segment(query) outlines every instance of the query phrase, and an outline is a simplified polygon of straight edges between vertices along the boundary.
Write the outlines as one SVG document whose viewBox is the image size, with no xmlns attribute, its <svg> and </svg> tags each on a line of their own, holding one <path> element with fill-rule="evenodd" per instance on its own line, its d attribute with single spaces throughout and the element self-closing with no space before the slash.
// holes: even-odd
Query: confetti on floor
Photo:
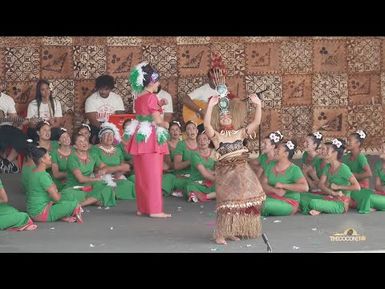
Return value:
<svg viewBox="0 0 385 289">
<path fill-rule="evenodd" d="M 51 227 L 50 230 L 55 230 L 55 227 Z"/>
<path fill-rule="evenodd" d="M 110 230 L 114 230 L 114 227 L 112 226 L 111 225 Z"/>
<path fill-rule="evenodd" d="M 297 250 L 301 247 L 294 246 L 293 247 L 294 250 Z"/>
<path fill-rule="evenodd" d="M 94 246 L 95 248 L 95 245 L 91 243 L 89 246 L 93 248 Z"/>
<path fill-rule="evenodd" d="M 274 220 L 273 223 L 281 223 L 283 221 L 279 220 Z"/>
<path fill-rule="evenodd" d="M 316 231 L 318 229 L 316 228 L 312 228 L 312 231 Z"/>
<path fill-rule="evenodd" d="M 110 209 L 110 207 L 106 207 L 103 209 L 108 210 Z"/>
</svg>

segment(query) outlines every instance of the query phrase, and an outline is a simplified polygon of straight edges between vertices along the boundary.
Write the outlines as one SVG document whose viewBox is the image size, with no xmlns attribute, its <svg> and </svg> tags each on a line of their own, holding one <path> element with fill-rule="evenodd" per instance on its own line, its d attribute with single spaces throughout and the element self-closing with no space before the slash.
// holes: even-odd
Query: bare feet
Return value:
<svg viewBox="0 0 385 289">
<path fill-rule="evenodd" d="M 142 216 L 143 214 L 141 212 L 137 211 L 136 213 L 138 216 Z"/>
<path fill-rule="evenodd" d="M 315 216 L 320 214 L 320 212 L 315 210 L 312 210 L 308 213 L 311 215 Z"/>
<path fill-rule="evenodd" d="M 171 214 L 167 214 L 163 212 L 162 213 L 156 214 L 150 214 L 149 216 L 153 218 L 170 218 L 171 216 Z"/>
<path fill-rule="evenodd" d="M 222 245 L 227 245 L 227 244 L 226 240 L 222 237 L 217 237 L 215 240 L 216 243 Z"/>
</svg>

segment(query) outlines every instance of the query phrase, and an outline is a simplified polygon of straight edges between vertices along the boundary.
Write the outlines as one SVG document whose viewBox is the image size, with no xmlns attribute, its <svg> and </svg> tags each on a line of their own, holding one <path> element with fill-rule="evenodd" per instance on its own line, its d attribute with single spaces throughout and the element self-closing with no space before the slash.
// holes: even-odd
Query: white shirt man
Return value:
<svg viewBox="0 0 385 289">
<path fill-rule="evenodd" d="M 195 90 L 188 94 L 192 100 L 200 100 L 206 102 L 208 102 L 208 98 L 210 97 L 218 94 L 216 90 L 214 89 L 213 89 L 208 83 L 204 85 L 195 89 Z"/>
<path fill-rule="evenodd" d="M 104 98 L 100 96 L 99 92 L 97 91 L 87 98 L 85 105 L 85 113 L 97 112 L 97 121 L 102 122 L 107 121 L 109 116 L 117 111 L 124 111 L 124 104 L 121 96 L 113 92 L 109 93 L 108 97 Z"/>
<path fill-rule="evenodd" d="M 15 102 L 13 98 L 1 92 L 0 95 L 0 110 L 4 113 L 4 117 L 6 118 L 10 116 L 17 116 L 16 108 L 15 106 Z"/>
<path fill-rule="evenodd" d="M 166 104 L 162 106 L 164 115 L 164 120 L 167 122 L 171 122 L 171 121 L 173 117 L 174 110 L 173 109 L 173 103 L 172 96 L 166 91 L 162 89 L 161 89 L 159 93 L 157 93 L 158 98 L 159 100 L 164 99 L 166 99 L 167 104 Z"/>
</svg>

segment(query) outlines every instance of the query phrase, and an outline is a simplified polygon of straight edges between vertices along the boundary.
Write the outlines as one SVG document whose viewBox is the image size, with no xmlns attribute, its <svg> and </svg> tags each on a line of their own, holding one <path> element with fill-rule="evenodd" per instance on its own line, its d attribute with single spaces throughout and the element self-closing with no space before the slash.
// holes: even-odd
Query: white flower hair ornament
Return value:
<svg viewBox="0 0 385 289">
<path fill-rule="evenodd" d="M 295 148 L 295 146 L 293 142 L 289 140 L 289 141 L 286 142 L 286 147 L 290 149 L 288 150 L 294 150 Z"/>
<path fill-rule="evenodd" d="M 332 142 L 332 144 L 336 146 L 338 148 L 340 148 L 342 146 L 342 142 L 337 139 L 333 139 Z"/>
<path fill-rule="evenodd" d="M 101 124 L 101 129 L 99 133 L 99 138 L 101 138 L 101 137 L 104 133 L 108 131 L 112 131 L 114 135 L 114 138 L 117 143 L 119 143 L 121 142 L 121 138 L 119 129 L 117 128 L 115 124 L 109 122 L 105 122 Z"/>
<path fill-rule="evenodd" d="M 181 127 L 181 125 L 179 121 L 172 121 L 173 124 L 177 124 L 179 127 L 180 129 Z"/>
<path fill-rule="evenodd" d="M 320 132 L 316 131 L 318 132 L 314 132 L 313 135 L 316 139 L 322 139 L 323 136 Z"/>
<path fill-rule="evenodd" d="M 279 136 L 280 140 L 284 139 L 283 138 L 283 136 L 279 130 L 278 130 L 274 132 L 276 133 L 275 134 Z"/>
<path fill-rule="evenodd" d="M 359 135 L 359 136 L 361 139 L 365 139 L 366 138 L 366 134 L 363 130 L 359 130 L 355 132 Z"/>
<path fill-rule="evenodd" d="M 81 126 L 84 127 L 86 127 L 91 133 L 91 128 L 88 124 L 82 123 Z"/>
<path fill-rule="evenodd" d="M 269 139 L 275 143 L 277 143 L 281 140 L 280 136 L 273 132 L 273 134 L 272 132 L 269 136 Z"/>
</svg>

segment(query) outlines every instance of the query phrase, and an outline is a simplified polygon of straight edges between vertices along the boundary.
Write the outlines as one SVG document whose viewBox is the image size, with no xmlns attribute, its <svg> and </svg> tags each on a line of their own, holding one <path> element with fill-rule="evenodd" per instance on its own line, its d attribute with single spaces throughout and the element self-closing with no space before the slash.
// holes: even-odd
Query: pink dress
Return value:
<svg viewBox="0 0 385 289">
<path fill-rule="evenodd" d="M 167 142 L 161 145 L 157 142 L 156 125 L 152 125 L 152 131 L 147 141 L 137 142 L 136 136 L 138 129 L 136 131 L 130 138 L 127 144 L 127 151 L 133 156 L 135 177 L 136 198 L 138 211 L 143 214 L 155 214 L 163 212 L 162 187 L 163 158 L 164 154 L 169 154 Z M 161 113 L 162 109 L 156 95 L 151 93 L 147 93 L 140 96 L 136 99 L 134 105 L 137 116 L 150 117 L 152 113 L 157 111 Z"/>
</svg>

